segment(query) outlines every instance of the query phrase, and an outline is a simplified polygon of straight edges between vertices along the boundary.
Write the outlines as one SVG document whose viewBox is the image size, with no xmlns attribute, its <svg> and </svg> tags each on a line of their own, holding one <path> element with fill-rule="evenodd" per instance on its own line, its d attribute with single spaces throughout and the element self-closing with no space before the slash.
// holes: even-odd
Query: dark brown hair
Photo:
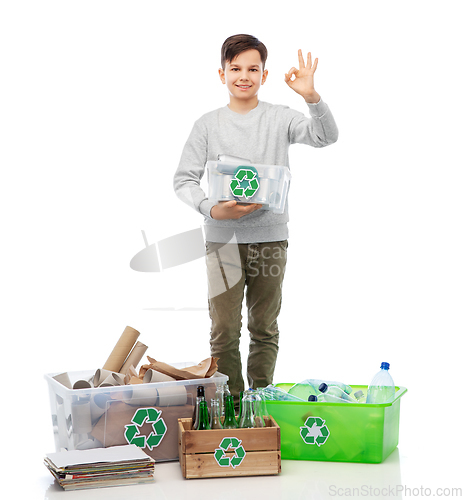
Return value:
<svg viewBox="0 0 463 500">
<path fill-rule="evenodd" d="M 265 64 L 267 57 L 267 49 L 263 43 L 255 37 L 251 35 L 241 34 L 228 37 L 223 43 L 221 51 L 221 61 L 222 69 L 225 69 L 226 62 L 231 62 L 240 54 L 248 50 L 254 49 L 258 51 L 260 55 L 263 64 L 263 68 L 265 68 Z"/>
</svg>

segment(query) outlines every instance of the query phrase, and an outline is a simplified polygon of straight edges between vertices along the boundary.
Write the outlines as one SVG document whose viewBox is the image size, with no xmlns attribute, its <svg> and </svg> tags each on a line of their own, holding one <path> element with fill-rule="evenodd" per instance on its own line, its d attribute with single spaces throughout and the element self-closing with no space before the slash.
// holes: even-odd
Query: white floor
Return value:
<svg viewBox="0 0 463 500">
<path fill-rule="evenodd" d="M 37 404 L 36 423 L 36 436 L 25 438 L 26 447 L 21 446 L 19 435 L 11 432 L 4 437 L 2 460 L 2 473 L 3 485 L 13 485 L 17 491 L 28 495 L 28 499 L 100 499 L 155 498 L 160 500 L 217 498 L 229 500 L 299 500 L 353 497 L 371 499 L 427 498 L 434 496 L 458 498 L 463 496 L 463 485 L 461 479 L 462 462 L 457 442 L 460 438 L 456 419 L 444 414 L 426 414 L 417 422 L 412 421 L 416 416 L 405 393 L 401 403 L 401 422 L 399 446 L 382 464 L 363 464 L 282 460 L 282 472 L 277 476 L 206 479 L 183 479 L 178 462 L 156 463 L 154 482 L 148 484 L 133 486 L 123 486 L 72 492 L 65 492 L 54 479 L 42 463 L 46 451 L 53 451 L 52 428 L 47 408 L 43 399 Z M 16 414 L 19 429 L 26 429 L 26 413 Z M 429 420 L 429 426 L 423 425 L 425 419 Z M 10 456 L 5 450 L 11 450 Z"/>
<path fill-rule="evenodd" d="M 210 498 L 250 500 L 258 499 L 275 500 L 279 499 L 296 500 L 354 497 L 370 499 L 377 498 L 425 498 L 431 496 L 441 496 L 457 498 L 462 496 L 461 480 L 455 477 L 456 467 L 443 475 L 438 461 L 429 457 L 408 456 L 397 448 L 382 464 L 358 464 L 297 461 L 282 460 L 282 473 L 277 476 L 186 480 L 182 477 L 178 462 L 157 463 L 154 483 L 135 486 L 123 486 L 77 492 L 64 492 L 44 467 L 40 471 L 35 465 L 31 468 L 39 474 L 27 488 L 28 493 L 34 494 L 28 498 L 56 499 L 61 496 L 67 499 L 102 499 L 153 498 L 164 500 L 183 498 L 191 500 Z"/>
</svg>

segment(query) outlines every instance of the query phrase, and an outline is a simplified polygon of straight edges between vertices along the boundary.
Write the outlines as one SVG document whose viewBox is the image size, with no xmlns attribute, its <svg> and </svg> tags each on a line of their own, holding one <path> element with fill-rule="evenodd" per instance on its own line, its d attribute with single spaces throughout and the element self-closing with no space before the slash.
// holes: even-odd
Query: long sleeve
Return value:
<svg viewBox="0 0 463 500">
<path fill-rule="evenodd" d="M 208 200 L 206 195 L 200 185 L 200 182 L 204 174 L 207 157 L 207 128 L 197 120 L 194 125 L 189 137 L 184 147 L 178 167 L 174 177 L 174 189 L 177 196 L 184 202 L 205 216 L 210 218 L 210 213 L 213 203 Z"/>
<path fill-rule="evenodd" d="M 333 116 L 327 104 L 322 99 L 318 103 L 314 104 L 308 103 L 310 117 L 305 116 L 303 113 L 298 113 L 291 121 L 289 129 L 290 144 L 298 143 L 307 144 L 316 147 L 325 147 L 337 141 L 338 137 L 338 129 Z"/>
</svg>

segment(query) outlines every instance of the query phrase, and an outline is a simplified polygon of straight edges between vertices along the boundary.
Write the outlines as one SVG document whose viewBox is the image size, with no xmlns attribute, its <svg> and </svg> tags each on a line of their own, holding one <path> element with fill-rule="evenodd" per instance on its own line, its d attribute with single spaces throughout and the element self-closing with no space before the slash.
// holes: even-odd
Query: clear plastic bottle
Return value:
<svg viewBox="0 0 463 500">
<path fill-rule="evenodd" d="M 295 396 L 304 400 L 307 400 L 310 395 L 316 396 L 319 392 L 317 388 L 319 383 L 315 388 L 307 379 L 294 385 L 288 390 L 288 394 Z"/>
<path fill-rule="evenodd" d="M 263 389 L 262 389 L 261 393 L 263 397 L 266 401 L 306 401 L 307 399 L 304 400 L 299 397 L 292 395 L 285 391 L 272 385 L 269 385 Z"/>
<path fill-rule="evenodd" d="M 319 387 L 319 391 L 324 394 L 324 399 L 329 402 L 332 397 L 337 398 L 332 402 L 337 402 L 338 399 L 344 402 L 348 402 L 352 403 L 357 402 L 354 398 L 349 395 L 337 386 L 329 386 L 325 383 L 321 383 Z M 320 394 L 317 401 L 320 401 Z"/>
<path fill-rule="evenodd" d="M 366 403 L 377 404 L 391 402 L 395 395 L 395 384 L 389 372 L 390 365 L 386 362 L 382 362 L 380 371 L 374 376 L 368 388 Z"/>
<path fill-rule="evenodd" d="M 320 379 L 308 379 L 304 382 L 306 382 L 310 383 L 313 387 L 317 388 L 319 387 L 321 383 L 325 383 L 328 387 L 334 386 L 338 387 L 345 392 L 345 393 L 350 395 L 352 392 L 352 387 L 348 385 L 341 382 L 324 380 Z"/>
<path fill-rule="evenodd" d="M 363 391 L 361 390 L 359 390 L 354 393 L 354 397 L 356 398 L 358 404 L 359 403 L 365 403 L 366 401 L 366 397 Z"/>
</svg>

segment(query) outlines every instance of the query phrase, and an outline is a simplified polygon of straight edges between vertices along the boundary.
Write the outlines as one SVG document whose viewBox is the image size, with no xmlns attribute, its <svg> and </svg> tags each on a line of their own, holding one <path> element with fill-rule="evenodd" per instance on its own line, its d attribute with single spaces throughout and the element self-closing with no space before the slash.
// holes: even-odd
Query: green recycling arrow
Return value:
<svg viewBox="0 0 463 500">
<path fill-rule="evenodd" d="M 139 426 L 143 425 L 144 422 L 147 417 L 148 419 L 148 414 L 147 409 L 143 408 L 139 408 L 136 412 L 132 418 L 132 422 L 138 425 Z"/>
<path fill-rule="evenodd" d="M 134 444 L 140 448 L 144 448 L 147 446 L 151 450 L 160 444 L 167 431 L 167 427 L 164 421 L 161 417 L 162 411 L 158 410 L 155 408 L 138 408 L 131 419 L 132 424 L 125 425 L 124 436 L 128 444 Z M 150 423 L 153 430 L 148 437 L 140 434 L 140 428 L 145 422 Z"/>
<path fill-rule="evenodd" d="M 251 198 L 255 194 L 259 187 L 258 175 L 257 170 L 253 167 L 245 167 L 241 166 L 236 169 L 234 177 L 230 182 L 229 186 L 231 191 L 234 196 L 238 197 L 242 197 Z"/>
<path fill-rule="evenodd" d="M 241 464 L 246 454 L 245 450 L 241 444 L 242 443 L 238 438 L 234 437 L 226 437 L 220 442 L 219 448 L 215 449 L 214 457 L 219 466 L 224 467 L 231 466 L 233 469 Z M 234 454 L 231 458 L 226 456 L 225 457 L 225 452 L 229 449 L 234 450 Z"/>
<path fill-rule="evenodd" d="M 308 417 L 304 425 L 305 426 L 300 427 L 300 434 L 303 441 L 307 444 L 315 444 L 319 447 L 326 442 L 328 438 L 330 433 L 328 428 L 325 424 L 325 421 L 319 417 Z"/>
</svg>

